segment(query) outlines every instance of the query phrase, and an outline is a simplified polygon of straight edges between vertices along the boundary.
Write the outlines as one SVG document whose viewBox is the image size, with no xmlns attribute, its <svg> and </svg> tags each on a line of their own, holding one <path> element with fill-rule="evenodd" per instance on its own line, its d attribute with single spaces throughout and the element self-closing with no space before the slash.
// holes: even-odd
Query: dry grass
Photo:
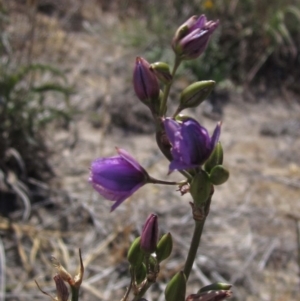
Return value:
<svg viewBox="0 0 300 301">
<path fill-rule="evenodd" d="M 64 49 L 60 57 L 60 61 L 70 81 L 76 83 L 77 93 L 72 99 L 72 105 L 80 111 L 70 130 L 58 128 L 50 129 L 52 140 L 48 143 L 58 151 L 51 161 L 57 176 L 51 184 L 57 191 L 43 202 L 32 205 L 30 217 L 22 223 L 17 219 L 0 218 L 0 230 L 2 241 L 0 245 L 0 285 L 0 301 L 6 287 L 6 300 L 30 300 L 47 298 L 36 288 L 35 279 L 44 291 L 54 293 L 54 284 L 52 277 L 55 271 L 51 265 L 50 256 L 55 256 L 73 275 L 79 265 L 78 248 L 82 249 L 85 271 L 81 300 L 106 300 L 121 298 L 129 282 L 126 255 L 130 242 L 139 234 L 146 216 L 153 211 L 158 214 L 161 234 L 171 231 L 174 239 L 174 249 L 172 255 L 161 267 L 160 280 L 146 296 L 148 300 L 164 300 L 163 289 L 173 273 L 181 269 L 191 236 L 192 223 L 188 196 L 182 197 L 169 187 L 145 186 L 113 213 L 109 213 L 110 203 L 92 191 L 87 182 L 89 164 L 96 156 L 113 156 L 115 145 L 124 148 L 131 152 L 154 177 L 166 178 L 167 162 L 157 150 L 152 134 L 135 134 L 128 128 L 117 128 L 110 112 L 123 102 L 128 102 L 127 109 L 135 107 L 135 99 L 130 85 L 132 68 L 137 50 L 123 49 L 123 45 L 114 38 L 113 33 L 119 30 L 122 24 L 111 15 L 103 13 L 95 8 L 93 14 L 99 21 L 87 21 L 88 32 L 66 32 L 56 23 L 58 35 L 63 37 L 62 42 L 47 42 L 55 37 L 49 34 L 47 40 L 40 43 L 47 46 L 40 49 L 37 41 L 32 52 L 33 58 L 56 60 L 57 49 Z M 282 133 L 277 136 L 264 136 L 260 134 L 262 127 L 273 122 L 280 124 L 287 120 L 299 120 L 300 110 L 295 97 L 287 102 L 278 96 L 266 95 L 267 99 L 256 104 L 245 103 L 240 94 L 233 90 L 231 102 L 224 109 L 222 141 L 225 152 L 225 163 L 231 172 L 231 177 L 227 184 L 217 188 L 199 252 L 190 280 L 188 292 L 193 294 L 200 287 L 214 281 L 223 281 L 233 283 L 235 300 L 296 301 L 299 294 L 299 283 L 295 223 L 286 214 L 300 214 L 299 194 L 300 182 L 299 130 L 295 135 Z M 215 122 L 203 117 L 203 110 L 199 108 L 191 114 L 212 130 Z M 46 32 L 52 32 L 53 19 L 38 15 L 36 21 L 45 24 Z M 140 124 L 135 114 L 127 120 L 127 125 Z M 22 26 L 17 17 L 14 30 Z M 95 114 L 101 117 L 95 123 Z M 172 178 L 181 179 L 175 173 Z"/>
</svg>

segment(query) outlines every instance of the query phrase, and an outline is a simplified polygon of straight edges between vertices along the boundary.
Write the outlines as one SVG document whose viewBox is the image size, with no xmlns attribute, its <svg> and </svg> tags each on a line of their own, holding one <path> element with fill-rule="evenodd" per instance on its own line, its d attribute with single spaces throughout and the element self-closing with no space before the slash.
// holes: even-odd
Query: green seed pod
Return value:
<svg viewBox="0 0 300 301">
<path fill-rule="evenodd" d="M 206 291 L 215 290 L 231 290 L 229 289 L 233 286 L 230 284 L 218 282 L 216 283 L 214 283 L 201 288 L 198 292 L 197 294 L 199 294 Z"/>
<path fill-rule="evenodd" d="M 170 233 L 167 233 L 162 236 L 157 245 L 156 253 L 157 257 L 157 260 L 159 263 L 169 257 L 172 251 L 173 245 L 172 237 Z"/>
<path fill-rule="evenodd" d="M 212 170 L 210 174 L 210 182 L 215 185 L 220 185 L 224 183 L 228 180 L 229 176 L 229 171 L 226 169 L 221 165 L 216 165 Z"/>
<path fill-rule="evenodd" d="M 139 266 L 134 268 L 135 270 L 134 269 L 135 274 L 135 278 L 138 285 L 139 284 L 144 280 L 145 280 L 145 279 L 147 275 L 147 271 L 146 267 L 144 263 L 143 263 Z"/>
<path fill-rule="evenodd" d="M 215 82 L 211 80 L 207 81 L 202 81 L 196 82 L 190 85 L 182 91 L 180 98 L 180 110 L 187 108 L 197 107 L 199 105 L 207 98 L 215 86 Z"/>
<path fill-rule="evenodd" d="M 208 175 L 205 171 L 201 170 L 200 172 L 195 175 L 191 183 L 190 188 L 190 192 L 193 198 L 194 202 L 194 204 L 198 207 L 202 207 L 205 203 L 209 197 L 211 192 L 211 182 Z"/>
<path fill-rule="evenodd" d="M 210 173 L 213 168 L 217 165 L 222 165 L 223 161 L 223 149 L 221 143 L 222 142 L 218 142 L 214 150 L 207 161 L 206 160 L 204 168 L 207 173 Z"/>
<path fill-rule="evenodd" d="M 166 289 L 165 290 L 165 297 L 166 301 L 183 301 L 185 300 L 186 286 L 186 277 L 183 271 L 179 271 L 181 272 L 176 273 L 167 285 Z"/>
<path fill-rule="evenodd" d="M 152 64 L 151 63 L 150 67 L 159 80 L 166 85 L 171 83 L 172 81 L 172 76 L 170 70 L 169 65 L 163 62 L 157 62 Z"/>
<path fill-rule="evenodd" d="M 137 237 L 132 243 L 127 255 L 127 258 L 129 262 L 133 267 L 137 267 L 141 265 L 143 261 L 144 257 L 144 253 L 140 248 L 140 243 L 141 237 Z"/>
</svg>

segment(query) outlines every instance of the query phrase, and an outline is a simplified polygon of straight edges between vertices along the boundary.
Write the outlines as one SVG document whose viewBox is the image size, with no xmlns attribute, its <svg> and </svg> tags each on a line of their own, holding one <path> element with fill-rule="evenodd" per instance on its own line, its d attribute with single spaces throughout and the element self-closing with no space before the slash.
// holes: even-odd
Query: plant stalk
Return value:
<svg viewBox="0 0 300 301">
<path fill-rule="evenodd" d="M 195 221 L 195 224 L 193 236 L 191 242 L 190 248 L 188 254 L 188 256 L 185 263 L 184 269 L 184 273 L 186 277 L 187 281 L 188 280 L 197 252 L 200 242 L 202 233 L 203 231 L 204 225 L 206 218 L 202 218 L 204 219 L 200 221 Z"/>
<path fill-rule="evenodd" d="M 167 101 L 169 94 L 171 86 L 173 82 L 173 80 L 167 85 L 165 85 L 163 93 L 163 97 L 160 108 L 160 116 L 164 116 L 166 111 L 166 107 Z M 173 65 L 172 76 L 174 80 L 174 76 L 181 62 L 181 59 L 176 56 L 174 66 Z"/>
</svg>

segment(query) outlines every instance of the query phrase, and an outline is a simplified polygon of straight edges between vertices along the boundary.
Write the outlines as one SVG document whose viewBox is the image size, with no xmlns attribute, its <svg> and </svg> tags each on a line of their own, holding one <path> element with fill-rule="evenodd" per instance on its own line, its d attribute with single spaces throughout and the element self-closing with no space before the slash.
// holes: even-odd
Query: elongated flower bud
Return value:
<svg viewBox="0 0 300 301">
<path fill-rule="evenodd" d="M 189 108 L 196 107 L 202 103 L 209 95 L 215 86 L 215 81 L 210 80 L 208 81 L 202 81 L 196 82 L 190 85 L 182 91 L 180 98 L 180 105 L 178 111 L 180 111 L 186 108 Z"/>
<path fill-rule="evenodd" d="M 151 106 L 152 101 L 158 99 L 160 90 L 158 81 L 153 71 L 150 67 L 150 64 L 144 59 L 140 57 L 137 57 L 136 60 L 133 76 L 133 83 L 136 94 L 140 100 L 148 106 Z"/>
<path fill-rule="evenodd" d="M 153 253 L 156 249 L 158 238 L 158 228 L 157 215 L 153 214 L 151 214 L 147 219 L 142 232 L 141 237 L 140 246 L 143 251 L 147 253 Z"/>
</svg>

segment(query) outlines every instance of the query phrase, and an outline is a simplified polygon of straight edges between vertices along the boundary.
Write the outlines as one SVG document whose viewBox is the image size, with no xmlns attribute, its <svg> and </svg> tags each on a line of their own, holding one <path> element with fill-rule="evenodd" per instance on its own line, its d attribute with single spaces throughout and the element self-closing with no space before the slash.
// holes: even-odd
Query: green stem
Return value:
<svg viewBox="0 0 300 301">
<path fill-rule="evenodd" d="M 171 86 L 173 82 L 173 79 L 169 84 L 165 85 L 163 93 L 163 97 L 160 108 L 160 116 L 164 116 L 165 114 L 167 101 L 169 94 Z M 172 72 L 172 76 L 174 79 L 174 76 L 181 62 L 181 59 L 176 56 L 175 61 Z"/>
<path fill-rule="evenodd" d="M 71 286 L 70 285 L 71 289 L 71 293 L 72 297 L 71 296 L 71 301 L 78 301 L 79 299 L 79 287 Z"/>
<path fill-rule="evenodd" d="M 161 180 L 156 179 L 149 176 L 148 183 L 157 184 L 172 185 L 182 185 L 187 183 L 187 181 L 185 180 L 178 182 L 173 182 Z"/>
<path fill-rule="evenodd" d="M 184 272 L 185 275 L 187 280 L 188 280 L 197 252 L 199 246 L 202 233 L 204 225 L 206 218 L 202 219 L 204 220 L 199 221 L 195 221 L 195 224 L 194 231 L 190 247 L 189 251 L 188 256 L 185 263 Z"/>
</svg>

